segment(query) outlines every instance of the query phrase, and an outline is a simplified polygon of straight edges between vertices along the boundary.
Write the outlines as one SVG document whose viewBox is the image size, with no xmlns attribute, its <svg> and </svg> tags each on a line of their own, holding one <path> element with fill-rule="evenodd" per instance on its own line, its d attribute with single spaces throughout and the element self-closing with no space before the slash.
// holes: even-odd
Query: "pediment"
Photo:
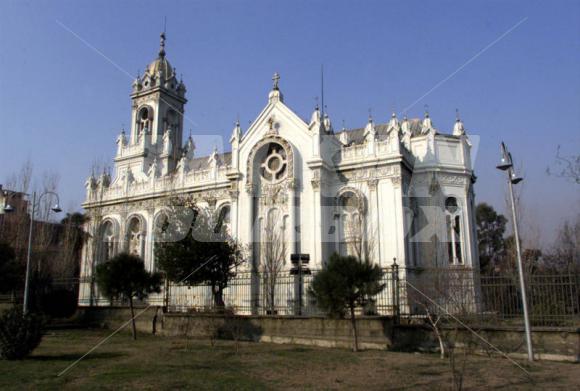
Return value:
<svg viewBox="0 0 580 391">
<path fill-rule="evenodd" d="M 299 138 L 305 141 L 310 139 L 311 135 L 308 129 L 308 124 L 281 101 L 276 101 L 268 104 L 256 118 L 242 138 L 240 144 L 240 149 L 246 149 L 249 145 L 250 147 L 267 135 L 276 135 L 288 138 Z"/>
</svg>

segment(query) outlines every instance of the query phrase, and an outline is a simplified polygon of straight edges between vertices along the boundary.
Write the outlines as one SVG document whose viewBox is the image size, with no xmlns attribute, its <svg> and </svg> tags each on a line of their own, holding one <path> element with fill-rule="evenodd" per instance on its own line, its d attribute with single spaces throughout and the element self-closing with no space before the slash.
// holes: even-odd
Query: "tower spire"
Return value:
<svg viewBox="0 0 580 391">
<path fill-rule="evenodd" d="M 166 37 L 165 32 L 164 30 L 160 35 L 160 43 L 159 56 L 160 58 L 164 58 L 166 53 L 165 52 L 165 41 Z"/>
</svg>

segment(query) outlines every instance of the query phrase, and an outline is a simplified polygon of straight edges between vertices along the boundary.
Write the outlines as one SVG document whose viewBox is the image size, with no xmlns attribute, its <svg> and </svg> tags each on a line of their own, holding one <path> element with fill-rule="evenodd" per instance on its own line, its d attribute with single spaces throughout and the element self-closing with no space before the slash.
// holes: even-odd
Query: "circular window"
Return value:
<svg viewBox="0 0 580 391">
<path fill-rule="evenodd" d="M 281 180 L 285 178 L 286 174 L 287 162 L 285 152 L 283 148 L 276 144 L 272 144 L 269 149 L 268 153 L 261 165 L 261 173 L 263 178 L 271 182 L 276 182 Z"/>
</svg>

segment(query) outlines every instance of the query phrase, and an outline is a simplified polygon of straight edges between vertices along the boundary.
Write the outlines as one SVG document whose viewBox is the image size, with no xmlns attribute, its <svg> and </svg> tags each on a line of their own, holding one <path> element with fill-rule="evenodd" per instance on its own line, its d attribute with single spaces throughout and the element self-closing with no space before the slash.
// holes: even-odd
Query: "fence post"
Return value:
<svg viewBox="0 0 580 391">
<path fill-rule="evenodd" d="M 400 320 L 400 313 L 399 290 L 399 275 L 398 266 L 396 262 L 396 258 L 393 258 L 392 271 L 392 284 L 391 282 L 392 289 L 393 311 L 394 318 L 397 325 Z"/>
<path fill-rule="evenodd" d="M 169 298 L 170 292 L 170 284 L 169 279 L 165 275 L 164 290 L 165 290 L 163 300 L 164 312 L 168 312 L 169 311 L 169 307 L 170 297 Z"/>
</svg>

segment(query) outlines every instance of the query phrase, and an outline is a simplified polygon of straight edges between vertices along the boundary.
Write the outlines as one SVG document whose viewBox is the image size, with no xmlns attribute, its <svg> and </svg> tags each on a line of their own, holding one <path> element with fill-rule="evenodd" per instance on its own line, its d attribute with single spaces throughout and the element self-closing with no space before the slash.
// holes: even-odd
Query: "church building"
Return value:
<svg viewBox="0 0 580 391">
<path fill-rule="evenodd" d="M 303 118 L 291 109 L 291 102 L 285 102 L 278 73 L 274 74 L 272 87 L 257 118 L 244 130 L 238 121 L 231 132 L 230 152 L 214 150 L 209 156 L 198 156 L 193 136 L 184 140 L 184 112 L 187 101 L 184 81 L 178 78 L 166 55 L 164 33 L 158 55 L 132 84 L 130 130 L 117 136 L 113 172 L 93 173 L 86 182 L 86 200 L 83 205 L 90 218 L 86 228 L 90 236 L 83 249 L 79 306 L 107 303 L 94 286 L 94 272 L 97 265 L 124 251 L 140 255 L 149 270 L 156 270 L 155 252 L 156 236 L 167 215 L 169 197 L 187 194 L 198 206 L 211 209 L 233 237 L 248 248 L 247 261 L 240 271 L 249 273 L 260 265 L 267 231 L 275 230 L 285 244 L 284 271 L 291 269 L 290 253 L 310 254 L 310 270 L 320 270 L 333 252 L 367 257 L 382 267 L 390 267 L 395 259 L 402 274 L 419 267 L 479 270 L 474 210 L 474 175 L 469 138 L 459 117 L 447 132 L 436 129 L 427 111 L 422 118 L 399 118 L 394 113 L 382 123 L 369 116 L 357 129 L 335 129 L 324 108 L 315 107 L 308 119 Z M 229 300 L 243 307 L 249 299 L 230 293 Z M 191 300 L 203 303 L 212 300 L 208 290 Z M 164 293 L 150 298 L 151 302 L 162 299 Z"/>
</svg>

